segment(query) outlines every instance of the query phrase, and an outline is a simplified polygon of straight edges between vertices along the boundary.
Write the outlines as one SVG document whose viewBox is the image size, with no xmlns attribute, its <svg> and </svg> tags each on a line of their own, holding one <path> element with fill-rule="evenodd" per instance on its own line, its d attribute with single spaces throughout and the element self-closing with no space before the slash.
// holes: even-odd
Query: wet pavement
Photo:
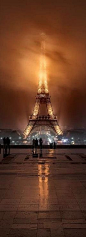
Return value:
<svg viewBox="0 0 86 237">
<path fill-rule="evenodd" d="M 11 155 L 3 159 L 3 154 L 0 155 L 0 236 L 3 237 L 56 237 L 86 237 L 86 149 L 80 149 L 50 150 L 43 150 L 43 157 L 33 158 L 32 155 L 32 151 L 23 149 L 21 150 L 13 149 L 15 150 L 11 150 Z"/>
</svg>

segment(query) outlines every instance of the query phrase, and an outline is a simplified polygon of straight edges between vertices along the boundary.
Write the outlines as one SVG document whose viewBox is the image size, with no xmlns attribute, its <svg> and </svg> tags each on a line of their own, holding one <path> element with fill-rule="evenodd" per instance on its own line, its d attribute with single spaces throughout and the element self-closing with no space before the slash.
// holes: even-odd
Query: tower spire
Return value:
<svg viewBox="0 0 86 237">
<path fill-rule="evenodd" d="M 41 50 L 40 65 L 39 80 L 38 91 L 39 95 L 41 93 L 48 93 L 48 90 L 47 77 L 46 63 L 45 48 L 45 34 L 42 34 L 41 37 Z"/>
</svg>

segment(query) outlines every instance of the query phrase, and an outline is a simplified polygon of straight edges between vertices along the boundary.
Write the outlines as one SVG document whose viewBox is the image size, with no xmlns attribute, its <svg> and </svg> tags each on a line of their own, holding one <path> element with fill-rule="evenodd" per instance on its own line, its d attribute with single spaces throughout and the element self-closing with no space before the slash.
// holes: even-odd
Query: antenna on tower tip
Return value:
<svg viewBox="0 0 86 237">
<path fill-rule="evenodd" d="M 43 31 L 40 35 L 41 36 L 41 40 L 44 41 L 46 40 L 46 35 Z"/>
<path fill-rule="evenodd" d="M 42 37 L 45 37 L 46 35 L 43 31 L 41 34 Z"/>
</svg>

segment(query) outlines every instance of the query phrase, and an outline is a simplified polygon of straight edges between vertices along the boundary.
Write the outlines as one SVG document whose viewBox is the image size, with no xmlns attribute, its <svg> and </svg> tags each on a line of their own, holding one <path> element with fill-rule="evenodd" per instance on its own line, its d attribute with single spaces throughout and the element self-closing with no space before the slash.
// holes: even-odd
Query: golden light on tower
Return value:
<svg viewBox="0 0 86 237">
<path fill-rule="evenodd" d="M 46 63 L 45 50 L 45 41 L 44 36 L 41 43 L 41 50 L 40 65 L 39 79 L 38 92 L 38 93 L 42 93 L 43 91 L 43 86 L 44 88 L 44 93 L 48 93 L 47 77 Z"/>
<path fill-rule="evenodd" d="M 36 100 L 32 115 L 26 128 L 24 131 L 24 138 L 27 138 L 28 134 L 29 136 L 31 132 L 36 125 L 36 123 L 38 127 L 38 120 L 41 124 L 42 121 L 42 126 L 44 121 L 45 124 L 44 118 L 45 120 L 46 118 L 46 124 L 48 121 L 48 126 L 52 127 L 55 133 L 61 136 L 62 132 L 58 124 L 57 118 L 56 117 L 53 112 L 53 110 L 49 93 L 48 89 L 47 78 L 47 71 L 46 67 L 47 67 L 45 51 L 45 36 L 46 35 L 42 34 L 41 45 L 41 49 L 40 64 L 39 81 L 38 86 L 38 90 L 36 98 Z M 41 104 L 46 104 L 47 110 L 47 117 L 43 115 L 40 119 L 39 113 L 39 109 Z M 41 118 L 41 121 L 40 120 Z"/>
<path fill-rule="evenodd" d="M 39 103 L 36 103 L 34 108 L 33 115 L 33 116 L 37 116 L 39 108 Z"/>
</svg>

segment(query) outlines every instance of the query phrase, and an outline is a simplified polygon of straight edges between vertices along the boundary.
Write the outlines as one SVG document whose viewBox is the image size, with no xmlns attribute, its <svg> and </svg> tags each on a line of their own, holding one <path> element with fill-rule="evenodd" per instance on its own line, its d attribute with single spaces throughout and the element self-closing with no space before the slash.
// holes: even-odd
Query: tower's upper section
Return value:
<svg viewBox="0 0 86 237">
<path fill-rule="evenodd" d="M 43 33 L 41 43 L 41 50 L 40 65 L 39 79 L 38 90 L 38 94 L 44 93 L 48 93 L 47 77 L 46 64 L 45 49 L 45 37 Z"/>
</svg>

